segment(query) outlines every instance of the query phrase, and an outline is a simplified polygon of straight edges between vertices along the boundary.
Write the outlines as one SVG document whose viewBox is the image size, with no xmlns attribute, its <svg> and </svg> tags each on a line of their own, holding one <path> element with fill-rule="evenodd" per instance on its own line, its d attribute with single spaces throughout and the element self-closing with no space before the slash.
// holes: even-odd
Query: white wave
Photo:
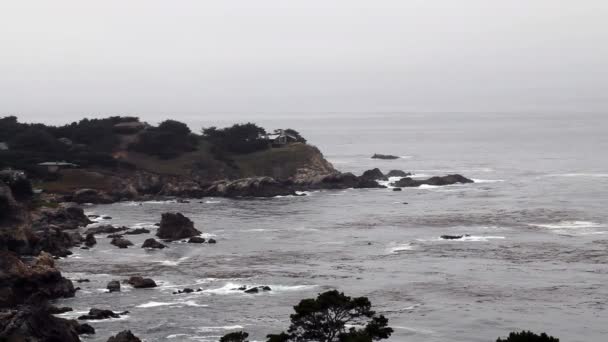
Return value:
<svg viewBox="0 0 608 342">
<path fill-rule="evenodd" d="M 459 242 L 457 241 L 474 242 L 486 242 L 490 240 L 501 239 L 505 239 L 505 237 L 503 236 L 477 236 L 472 235 L 468 236 L 462 236 L 461 238 L 457 239 L 443 239 L 440 237 L 429 239 L 417 239 L 417 241 L 423 242 L 427 242 L 454 241 Z"/>
<path fill-rule="evenodd" d="M 221 201 L 217 201 L 207 200 L 203 202 L 206 204 L 218 204 L 222 203 Z"/>
<path fill-rule="evenodd" d="M 399 252 L 413 250 L 414 246 L 409 243 L 405 243 L 407 244 L 403 244 L 392 247 L 388 249 L 389 253 L 397 253 Z"/>
<path fill-rule="evenodd" d="M 170 204 L 177 203 L 177 201 L 175 200 L 167 200 L 163 201 L 155 200 L 151 200 L 149 201 L 145 201 L 140 203 L 147 204 Z"/>
<path fill-rule="evenodd" d="M 576 220 L 572 221 L 561 221 L 557 223 L 545 224 L 531 224 L 529 225 L 541 228 L 552 229 L 562 230 L 567 229 L 579 229 L 600 228 L 606 225 L 590 221 L 579 221 Z"/>
<path fill-rule="evenodd" d="M 132 228 L 157 228 L 154 222 L 141 222 L 133 225 Z"/>
<path fill-rule="evenodd" d="M 182 262 L 190 258 L 188 257 L 183 257 L 181 258 L 180 258 L 176 261 L 171 260 L 167 260 L 155 261 L 159 263 L 160 263 L 165 266 L 176 266 L 180 264 Z"/>
<path fill-rule="evenodd" d="M 589 177 L 600 178 L 604 178 L 608 177 L 608 173 L 566 173 L 562 174 L 550 174 L 546 176 L 553 177 Z"/>
<path fill-rule="evenodd" d="M 247 286 L 247 288 L 261 286 L 266 286 L 261 284 L 240 284 L 229 282 L 223 286 L 219 288 L 211 289 L 207 289 L 202 291 L 203 293 L 212 294 L 222 295 L 237 294 L 244 294 L 243 290 L 238 289 L 244 286 Z M 300 291 L 314 288 L 318 285 L 291 285 L 293 286 L 285 285 L 268 285 L 271 289 L 270 293 L 277 292 L 296 291 Z"/>
<path fill-rule="evenodd" d="M 173 339 L 179 337 L 186 337 L 190 335 L 186 334 L 183 334 L 183 333 L 181 334 L 175 334 L 169 335 L 165 338 L 169 339 Z"/>
<path fill-rule="evenodd" d="M 477 179 L 471 179 L 475 182 L 473 183 L 492 183 L 503 182 L 506 180 L 493 180 Z"/>
<path fill-rule="evenodd" d="M 181 306 L 202 307 L 207 307 L 208 305 L 199 304 L 194 301 L 190 300 L 191 301 L 175 302 L 157 302 L 153 301 L 138 305 L 137 308 L 149 308 L 167 306 Z"/>
<path fill-rule="evenodd" d="M 201 327 L 197 329 L 198 331 L 203 332 L 211 332 L 225 330 L 231 330 L 242 329 L 245 327 L 238 325 L 234 325 L 230 326 L 213 326 Z"/>
<path fill-rule="evenodd" d="M 426 189 L 428 190 L 433 189 L 440 188 L 440 186 L 424 184 L 423 184 L 418 187 L 420 189 Z"/>
<path fill-rule="evenodd" d="M 413 158 L 413 156 L 405 155 L 403 156 L 399 156 L 399 158 L 405 159 L 409 159 Z"/>
</svg>

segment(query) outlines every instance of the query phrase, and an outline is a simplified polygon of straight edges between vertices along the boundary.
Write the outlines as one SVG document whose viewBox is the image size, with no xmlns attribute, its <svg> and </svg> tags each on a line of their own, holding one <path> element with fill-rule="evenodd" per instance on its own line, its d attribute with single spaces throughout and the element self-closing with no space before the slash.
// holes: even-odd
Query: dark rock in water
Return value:
<svg viewBox="0 0 608 342">
<path fill-rule="evenodd" d="M 389 177 L 405 177 L 413 175 L 411 173 L 400 170 L 390 170 L 387 174 L 386 176 Z"/>
<path fill-rule="evenodd" d="M 85 250 L 89 250 L 89 247 L 83 246 L 85 247 L 81 247 L 80 249 Z"/>
<path fill-rule="evenodd" d="M 245 293 L 251 294 L 255 294 L 261 292 L 267 292 L 273 290 L 268 286 L 256 286 L 258 287 L 254 287 L 244 290 Z"/>
<path fill-rule="evenodd" d="M 103 220 L 110 220 L 113 218 L 110 216 L 105 216 L 101 217 Z"/>
<path fill-rule="evenodd" d="M 36 303 L 48 299 L 54 299 L 64 297 L 73 297 L 75 293 L 74 287 L 71 281 L 63 277 L 59 271 L 55 268 L 54 259 L 50 254 L 43 252 L 34 260 L 32 264 L 26 264 L 15 254 L 11 252 L 0 252 L 0 308 L 13 307 L 20 304 L 27 303 Z"/>
<path fill-rule="evenodd" d="M 47 252 L 55 256 L 64 257 L 73 254 L 69 249 L 81 244 L 82 236 L 77 232 L 68 233 L 61 230 L 61 229 L 50 226 L 34 232 L 36 242 L 33 248 L 34 253 L 42 251 Z"/>
<path fill-rule="evenodd" d="M 160 227 L 160 223 L 154 223 L 154 226 L 159 227 Z"/>
<path fill-rule="evenodd" d="M 8 310 L 0 312 L 0 341 L 15 342 L 25 341 L 30 342 L 79 342 L 77 327 L 81 326 L 76 321 L 55 317 L 50 313 L 45 305 L 33 305 L 29 306 L 23 306 L 18 309 Z"/>
<path fill-rule="evenodd" d="M 211 238 L 208 240 L 209 245 L 210 244 L 216 244 L 217 241 L 215 239 Z"/>
<path fill-rule="evenodd" d="M 398 181 L 391 184 L 392 186 L 401 187 L 417 187 L 421 185 L 426 185 L 441 186 L 454 184 L 459 183 L 473 183 L 473 181 L 461 175 L 455 174 L 441 177 L 436 176 L 425 180 L 416 180 L 409 177 L 402 178 Z"/>
<path fill-rule="evenodd" d="M 127 246 L 132 246 L 133 244 L 132 242 L 126 239 L 119 237 L 117 237 L 112 239 L 111 244 L 118 247 L 122 249 L 127 248 L 129 247 Z"/>
<path fill-rule="evenodd" d="M 116 280 L 111 280 L 107 285 L 107 289 L 108 289 L 110 293 L 115 292 L 120 292 L 121 290 L 120 282 Z"/>
<path fill-rule="evenodd" d="M 359 177 L 363 179 L 376 180 L 388 180 L 387 176 L 386 176 L 382 173 L 380 169 L 376 168 L 373 169 L 369 170 L 368 170 L 363 173 L 363 174 Z"/>
<path fill-rule="evenodd" d="M 160 239 L 175 240 L 188 238 L 199 235 L 202 233 L 194 228 L 194 224 L 191 220 L 180 213 L 164 213 L 162 216 L 160 226 L 156 234 Z"/>
<path fill-rule="evenodd" d="M 401 157 L 392 155 L 376 154 L 375 154 L 370 158 L 375 159 L 380 159 L 391 160 L 398 159 Z"/>
<path fill-rule="evenodd" d="M 193 237 L 188 240 L 188 243 L 199 243 L 197 244 L 204 243 L 206 240 L 204 238 L 200 237 Z"/>
<path fill-rule="evenodd" d="M 101 225 L 101 226 L 90 228 L 84 233 L 87 234 L 112 234 L 127 230 L 129 229 L 126 227 L 117 227 L 110 225 Z"/>
<path fill-rule="evenodd" d="M 109 338 L 107 342 L 142 342 L 139 338 L 132 334 L 131 330 L 126 330 L 119 333 L 115 336 Z"/>
<path fill-rule="evenodd" d="M 95 334 L 95 329 L 90 325 L 86 323 L 82 324 L 79 324 L 76 328 L 77 333 L 80 335 L 86 334 L 89 335 Z"/>
<path fill-rule="evenodd" d="M 128 314 L 128 311 L 123 312 L 119 313 L 118 312 L 114 312 L 111 310 L 92 308 L 91 308 L 88 314 L 78 317 L 78 320 L 101 320 L 113 318 L 118 318 L 122 315 Z"/>
<path fill-rule="evenodd" d="M 157 286 L 157 284 L 152 279 L 148 278 L 144 278 L 140 276 L 132 276 L 127 282 L 135 288 L 152 288 Z"/>
<path fill-rule="evenodd" d="M 148 238 L 150 239 L 146 239 L 142 245 L 141 248 L 149 248 L 162 249 L 168 247 L 153 238 Z"/>
<path fill-rule="evenodd" d="M 88 279 L 77 279 L 76 282 L 79 283 L 90 282 L 90 280 Z"/>
<path fill-rule="evenodd" d="M 177 203 L 186 204 L 190 203 L 190 201 L 182 199 L 178 199 L 177 202 Z"/>
<path fill-rule="evenodd" d="M 111 234 L 106 237 L 112 239 L 117 238 L 121 238 L 125 235 L 122 233 L 113 233 L 115 234 Z"/>
<path fill-rule="evenodd" d="M 73 193 L 70 200 L 79 204 L 87 203 L 100 204 L 109 204 L 115 201 L 107 194 L 102 191 L 97 190 L 93 189 L 82 189 Z"/>
<path fill-rule="evenodd" d="M 69 230 L 76 229 L 79 227 L 88 225 L 93 222 L 84 213 L 83 209 L 73 204 L 62 204 L 57 208 L 46 208 L 42 209 L 35 214 L 33 223 L 35 227 L 45 227 L 51 225 L 61 229 L 62 230 Z"/>
<path fill-rule="evenodd" d="M 64 313 L 73 311 L 73 309 L 69 307 L 61 307 L 49 306 L 48 308 L 48 312 L 51 314 L 62 314 Z"/>
<path fill-rule="evenodd" d="M 136 229 L 130 230 L 125 232 L 124 234 L 131 235 L 146 234 L 150 233 L 150 230 L 143 228 L 138 228 Z"/>
<path fill-rule="evenodd" d="M 471 235 L 467 234 L 464 234 L 466 235 L 441 235 L 440 238 L 442 239 L 449 240 L 453 240 L 460 239 L 464 237 L 468 237 Z"/>
<path fill-rule="evenodd" d="M 295 191 L 289 186 L 270 177 L 254 177 L 250 178 L 246 178 L 230 181 L 219 181 L 214 183 L 205 190 L 205 195 L 211 197 L 272 197 L 279 196 L 296 195 Z"/>
<path fill-rule="evenodd" d="M 183 290 L 178 290 L 177 292 L 173 292 L 173 294 L 193 293 L 194 291 L 194 290 L 190 288 L 186 288 Z"/>
<path fill-rule="evenodd" d="M 354 186 L 354 188 L 359 189 L 365 189 L 382 188 L 386 188 L 386 186 L 382 185 L 381 185 L 375 180 L 361 178 L 358 183 Z"/>
<path fill-rule="evenodd" d="M 86 235 L 85 240 L 85 246 L 90 247 L 88 248 L 92 247 L 97 244 L 96 238 L 95 237 L 93 233 L 90 233 Z"/>
<path fill-rule="evenodd" d="M 392 191 L 402 191 L 402 188 L 396 187 L 397 188 L 393 188 Z"/>
</svg>

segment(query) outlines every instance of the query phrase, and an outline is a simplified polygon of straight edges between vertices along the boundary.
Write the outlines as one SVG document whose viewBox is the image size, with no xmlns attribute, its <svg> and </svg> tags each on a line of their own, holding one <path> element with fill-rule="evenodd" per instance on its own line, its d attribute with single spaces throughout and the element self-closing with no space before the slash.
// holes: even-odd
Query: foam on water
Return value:
<svg viewBox="0 0 608 342">
<path fill-rule="evenodd" d="M 552 174 L 546 175 L 549 177 L 582 177 L 603 178 L 608 178 L 608 173 L 565 173 L 561 174 Z"/>
<path fill-rule="evenodd" d="M 605 227 L 605 225 L 591 221 L 583 221 L 576 220 L 572 221 L 561 221 L 556 223 L 544 224 L 530 224 L 528 225 L 541 228 L 561 230 L 570 229 L 581 229 L 598 228 Z"/>
<path fill-rule="evenodd" d="M 177 260 L 177 261 L 170 260 L 166 260 L 156 261 L 158 262 L 165 266 L 176 266 L 180 264 L 182 262 L 190 258 L 188 257 L 182 257 Z"/>
<path fill-rule="evenodd" d="M 200 307 L 207 307 L 208 305 L 199 304 L 194 301 L 190 300 L 189 301 L 175 302 L 158 302 L 152 301 L 142 304 L 135 306 L 138 308 L 150 308 L 166 306 L 178 306 L 183 307 L 181 306 Z"/>
<path fill-rule="evenodd" d="M 506 180 L 497 179 L 499 180 L 494 180 L 476 179 L 470 179 L 474 181 L 474 183 L 494 183 L 503 182 Z"/>
<path fill-rule="evenodd" d="M 243 286 L 247 286 L 247 288 L 261 286 L 266 286 L 261 284 L 240 284 L 229 282 L 223 286 L 219 288 L 211 289 L 207 289 L 202 291 L 203 293 L 220 295 L 241 294 L 245 294 L 243 290 L 237 289 Z M 301 291 L 317 287 L 317 285 L 268 285 L 271 289 L 271 291 L 265 293 L 270 293 L 292 291 Z"/>
<path fill-rule="evenodd" d="M 212 332 L 225 330 L 229 330 L 244 329 L 244 327 L 240 325 L 233 325 L 229 326 L 211 326 L 201 327 L 197 329 L 198 331 L 203 332 Z"/>
<path fill-rule="evenodd" d="M 398 252 L 413 250 L 414 248 L 414 246 L 413 245 L 409 243 L 405 243 L 405 244 L 396 245 L 396 246 L 388 248 L 388 252 L 391 253 L 400 253 Z"/>
</svg>

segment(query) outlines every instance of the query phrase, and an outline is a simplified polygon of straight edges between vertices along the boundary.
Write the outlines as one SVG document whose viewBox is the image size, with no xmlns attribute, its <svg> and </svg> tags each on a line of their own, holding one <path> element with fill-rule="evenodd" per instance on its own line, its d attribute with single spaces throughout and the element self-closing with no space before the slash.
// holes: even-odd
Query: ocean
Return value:
<svg viewBox="0 0 608 342">
<path fill-rule="evenodd" d="M 377 167 L 386 172 L 396 168 L 423 177 L 458 173 L 475 180 L 475 184 L 411 188 L 396 193 L 388 189 L 343 190 L 310 192 L 307 196 L 240 200 L 209 198 L 189 202 L 129 202 L 85 207 L 87 214 L 111 215 L 112 219 L 99 222 L 154 229 L 163 212 L 178 211 L 191 218 L 198 229 L 219 242 L 215 245 L 170 244 L 168 249 L 148 251 L 138 247 L 149 235 L 128 236 L 137 246 L 119 250 L 104 236 L 98 236 L 98 245 L 90 250 L 75 250 L 75 254 L 58 262 L 61 269 L 69 278 L 89 278 L 75 298 L 58 300 L 56 305 L 73 307 L 75 311 L 60 316 L 75 317 L 94 307 L 131 312 L 120 319 L 90 322 L 99 332 L 85 341 L 103 341 L 120 330 L 129 329 L 147 341 L 216 341 L 228 331 L 246 330 L 252 341 L 264 341 L 266 334 L 286 330 L 294 304 L 333 288 L 352 296 L 368 296 L 376 311 L 386 316 L 395 332 L 389 341 L 434 342 L 490 342 L 515 330 L 543 331 L 569 342 L 601 342 L 608 336 L 608 210 L 608 115 L 577 113 L 323 113 L 294 115 L 212 116 L 174 116 L 197 131 L 202 127 L 223 126 L 251 120 L 267 128 L 294 128 L 320 149 L 336 169 L 358 173 Z M 139 274 L 155 279 L 159 288 L 135 290 L 124 285 L 121 293 L 104 293 L 107 282 Z M 235 289 L 242 285 L 269 285 L 273 291 L 252 295 Z M 371 160 L 373 153 L 398 155 L 398 160 Z M 196 293 L 173 295 L 174 291 L 188 287 L 202 290 Z M 443 234 L 470 235 L 458 240 L 441 240 Z"/>
</svg>

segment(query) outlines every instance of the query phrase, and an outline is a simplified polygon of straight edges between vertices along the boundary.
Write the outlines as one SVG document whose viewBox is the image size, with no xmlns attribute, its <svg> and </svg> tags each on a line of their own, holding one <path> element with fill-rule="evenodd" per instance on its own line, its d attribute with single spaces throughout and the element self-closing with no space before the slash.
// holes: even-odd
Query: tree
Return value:
<svg viewBox="0 0 608 342">
<path fill-rule="evenodd" d="M 530 331 L 523 331 L 519 332 L 511 332 L 506 339 L 497 338 L 497 342 L 559 342 L 559 339 L 551 336 L 549 336 L 545 333 L 541 333 L 540 335 L 534 333 Z"/>
<path fill-rule="evenodd" d="M 364 297 L 351 298 L 336 290 L 332 290 L 318 295 L 317 299 L 304 299 L 298 305 L 294 307 L 295 313 L 290 316 L 291 324 L 287 332 L 276 335 L 268 335 L 268 342 L 286 342 L 290 341 L 299 342 L 311 341 L 328 342 L 369 342 L 389 338 L 393 331 L 391 327 L 387 327 L 388 321 L 383 315 L 376 316 L 376 312 L 371 309 L 371 304 L 368 298 Z M 352 326 L 360 326 L 364 328 L 356 328 Z"/>
<path fill-rule="evenodd" d="M 163 159 L 170 159 L 178 156 L 185 152 L 191 152 L 196 150 L 198 143 L 198 139 L 196 135 L 192 134 L 190 130 L 186 124 L 173 120 L 165 120 L 158 127 L 146 129 L 139 137 L 139 141 L 129 146 L 130 149 L 143 153 L 157 156 Z"/>
<path fill-rule="evenodd" d="M 236 124 L 230 127 L 219 129 L 215 127 L 206 128 L 202 130 L 204 138 L 210 142 L 217 151 L 220 155 L 222 151 L 239 154 L 245 154 L 269 148 L 269 144 L 263 137 L 266 133 L 265 129 L 252 123 L 247 123 L 245 124 Z"/>
<path fill-rule="evenodd" d="M 241 331 L 239 332 L 235 332 L 229 333 L 220 338 L 220 342 L 248 342 L 247 339 L 249 335 L 248 333 Z"/>
</svg>

